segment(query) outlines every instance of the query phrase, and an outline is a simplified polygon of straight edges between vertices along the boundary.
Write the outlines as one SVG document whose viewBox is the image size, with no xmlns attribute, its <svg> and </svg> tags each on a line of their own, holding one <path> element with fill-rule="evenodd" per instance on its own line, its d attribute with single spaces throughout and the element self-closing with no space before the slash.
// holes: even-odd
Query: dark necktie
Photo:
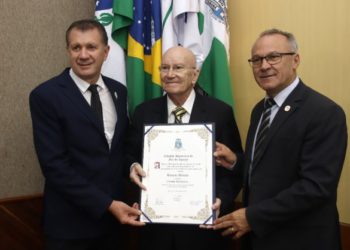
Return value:
<svg viewBox="0 0 350 250">
<path fill-rule="evenodd" d="M 91 84 L 88 89 L 91 93 L 91 100 L 90 105 L 91 103 L 91 108 L 96 115 L 103 128 L 103 117 L 102 106 L 97 88 L 99 86 L 95 84 Z"/>
<path fill-rule="evenodd" d="M 186 111 L 183 107 L 179 106 L 175 108 L 172 112 L 174 115 L 175 119 L 175 123 L 177 124 L 181 124 L 182 122 L 182 118 L 185 113 L 186 115 Z"/>
<path fill-rule="evenodd" d="M 274 102 L 273 98 L 269 98 L 265 100 L 264 105 L 264 110 L 263 112 L 261 121 L 256 138 L 255 144 L 254 155 L 252 165 L 254 168 L 254 164 L 257 159 L 261 156 L 262 152 L 262 147 L 264 144 L 270 125 L 271 108 L 275 105 L 275 100 Z"/>
<path fill-rule="evenodd" d="M 259 126 L 255 142 L 255 145 L 253 159 L 249 167 L 249 173 L 248 182 L 250 186 L 250 184 L 251 174 L 252 170 L 255 166 L 257 159 L 261 156 L 262 152 L 263 145 L 269 129 L 270 125 L 271 108 L 276 104 L 273 98 L 269 98 L 265 100 L 264 104 L 264 108 L 261 120 L 260 126 Z"/>
</svg>

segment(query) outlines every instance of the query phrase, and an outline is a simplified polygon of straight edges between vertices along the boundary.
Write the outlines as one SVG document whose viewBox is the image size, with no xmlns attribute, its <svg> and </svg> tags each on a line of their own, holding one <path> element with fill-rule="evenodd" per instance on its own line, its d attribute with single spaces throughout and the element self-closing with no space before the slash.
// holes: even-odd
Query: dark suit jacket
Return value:
<svg viewBox="0 0 350 250">
<path fill-rule="evenodd" d="M 242 151 L 240 135 L 233 115 L 233 111 L 231 107 L 220 101 L 209 97 L 196 94 L 196 96 L 189 123 L 211 122 L 215 123 L 216 140 L 226 145 L 239 155 L 239 162 L 242 162 Z M 144 231 L 148 232 L 145 242 L 151 249 L 159 247 L 164 250 L 169 249 L 172 243 L 177 245 L 177 249 L 198 249 L 202 245 L 208 249 L 211 247 L 210 242 L 215 240 L 224 241 L 222 237 L 215 232 L 198 229 L 198 226 L 192 226 L 174 225 L 170 226 L 160 225 L 147 225 Z M 129 160 L 129 165 L 133 162 L 142 162 L 142 150 L 143 130 L 144 124 L 167 123 L 167 98 L 164 96 L 159 98 L 148 101 L 138 106 L 135 110 L 131 124 L 130 145 L 129 149 L 131 156 Z M 221 167 L 216 167 L 217 197 L 221 198 L 222 202 L 221 214 L 232 211 L 234 199 L 240 190 L 242 182 L 241 166 L 238 162 L 232 172 Z M 152 239 L 157 243 L 152 245 Z M 180 247 L 182 243 L 184 247 Z"/>
<path fill-rule="evenodd" d="M 252 111 L 250 127 L 248 133 L 246 147 L 246 165 L 244 202 L 247 207 L 246 215 L 253 231 L 250 235 L 252 249 L 305 249 L 332 250 L 340 248 L 339 224 L 336 203 L 337 187 L 345 155 L 347 143 L 347 132 L 345 115 L 342 109 L 331 100 L 308 87 L 300 82 L 288 97 L 274 118 L 267 136 L 267 142 L 262 155 L 252 171 L 250 188 L 247 183 L 247 172 L 251 159 L 251 155 L 254 136 L 263 108 L 263 101 L 259 102 Z"/>
<path fill-rule="evenodd" d="M 30 106 L 33 125 L 34 141 L 36 150 L 42 171 L 45 177 L 44 204 L 44 229 L 46 234 L 54 238 L 78 238 L 95 237 L 107 231 L 116 220 L 109 215 L 107 210 L 113 199 L 121 199 L 122 193 L 121 180 L 124 161 L 124 148 L 123 143 L 128 124 L 126 101 L 127 95 L 126 88 L 121 84 L 111 79 L 102 77 L 111 94 L 117 111 L 117 122 L 111 148 L 110 150 L 102 127 L 78 88 L 69 75 L 69 68 L 64 72 L 34 89 L 30 95 Z"/>
</svg>

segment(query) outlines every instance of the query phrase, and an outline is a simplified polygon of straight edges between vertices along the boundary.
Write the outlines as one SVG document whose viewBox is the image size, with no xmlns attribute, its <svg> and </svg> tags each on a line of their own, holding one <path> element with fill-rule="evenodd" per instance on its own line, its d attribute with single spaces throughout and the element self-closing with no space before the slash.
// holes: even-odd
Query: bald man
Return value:
<svg viewBox="0 0 350 250">
<path fill-rule="evenodd" d="M 182 47 L 175 47 L 168 50 L 163 56 L 160 72 L 162 87 L 166 95 L 143 103 L 136 108 L 132 120 L 132 124 L 129 139 L 129 163 L 132 167 L 130 173 L 131 181 L 141 188 L 145 188 L 139 178 L 144 175 L 142 167 L 138 162 L 142 162 L 142 150 L 143 130 L 145 124 L 158 124 L 175 123 L 175 118 L 172 111 L 179 106 L 183 107 L 186 112 L 182 118 L 182 123 L 215 123 L 216 141 L 226 144 L 234 153 L 234 167 L 230 166 L 216 168 L 216 201 L 212 208 L 224 215 L 232 208 L 234 199 L 241 189 L 241 165 L 242 151 L 240 135 L 230 106 L 216 99 L 198 94 L 194 89 L 199 73 L 196 64 L 195 57 L 191 51 Z M 141 249 L 159 249 L 163 250 L 186 249 L 230 249 L 230 240 L 221 237 L 219 232 L 204 230 L 195 225 L 165 224 L 149 224 L 142 230 L 141 239 Z M 220 164 L 219 158 L 216 163 Z"/>
</svg>

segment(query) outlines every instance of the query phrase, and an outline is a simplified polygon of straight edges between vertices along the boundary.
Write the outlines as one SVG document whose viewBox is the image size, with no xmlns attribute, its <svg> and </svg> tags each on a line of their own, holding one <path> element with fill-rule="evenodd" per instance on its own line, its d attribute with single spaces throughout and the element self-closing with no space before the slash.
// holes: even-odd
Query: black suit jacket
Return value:
<svg viewBox="0 0 350 250">
<path fill-rule="evenodd" d="M 68 68 L 64 72 L 34 89 L 30 95 L 30 106 L 33 125 L 34 143 L 42 171 L 45 177 L 44 204 L 44 228 L 47 235 L 54 238 L 65 238 L 69 239 L 78 238 L 96 237 L 106 232 L 117 221 L 108 214 L 107 210 L 113 199 L 121 199 L 122 195 L 121 179 L 124 161 L 124 148 L 123 143 L 128 124 L 126 101 L 127 95 L 126 88 L 121 84 L 111 79 L 102 77 L 111 94 L 117 111 L 117 122 L 111 148 L 109 148 L 103 129 L 93 112 L 69 74 Z"/>
<path fill-rule="evenodd" d="M 347 132 L 345 114 L 339 106 L 329 99 L 299 82 L 298 86 L 294 89 L 280 108 L 273 121 L 268 132 L 266 145 L 263 149 L 263 153 L 251 172 L 250 187 L 247 181 L 247 173 L 250 163 L 254 136 L 263 108 L 263 101 L 259 102 L 252 111 L 250 127 L 248 133 L 246 145 L 246 161 L 244 202 L 247 207 L 246 215 L 253 231 L 249 236 L 252 249 L 330 249 L 340 249 L 338 213 L 336 206 L 336 193 L 345 155 L 347 143 Z"/>
<path fill-rule="evenodd" d="M 221 167 L 216 167 L 217 197 L 221 199 L 222 203 L 221 215 L 226 213 L 232 211 L 234 199 L 241 189 L 242 179 L 241 167 L 242 159 L 242 151 L 240 135 L 234 118 L 232 108 L 226 104 L 220 101 L 207 96 L 196 94 L 195 100 L 190 118 L 190 123 L 210 122 L 215 123 L 216 140 L 226 145 L 237 153 L 239 160 L 233 171 L 227 170 Z M 224 241 L 222 237 L 216 233 L 198 229 L 198 226 L 193 226 L 173 225 L 169 226 L 161 225 L 147 225 L 144 231 L 146 231 L 145 243 L 151 249 L 161 247 L 158 249 L 170 249 L 170 243 L 179 246 L 175 249 L 199 249 L 201 245 L 206 249 L 210 249 L 213 245 L 209 244 L 215 240 Z M 164 96 L 159 98 L 148 101 L 138 106 L 135 110 L 131 124 L 129 151 L 130 153 L 129 164 L 136 162 L 142 162 L 142 152 L 143 132 L 144 124 L 167 123 L 168 117 L 167 112 L 167 97 Z"/>
</svg>

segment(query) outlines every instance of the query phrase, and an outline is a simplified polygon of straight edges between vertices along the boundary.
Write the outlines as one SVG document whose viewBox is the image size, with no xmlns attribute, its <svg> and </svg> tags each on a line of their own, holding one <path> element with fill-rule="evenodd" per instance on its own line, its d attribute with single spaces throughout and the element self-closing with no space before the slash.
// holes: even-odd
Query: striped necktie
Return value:
<svg viewBox="0 0 350 250">
<path fill-rule="evenodd" d="M 269 98 L 265 100 L 264 104 L 264 108 L 261 120 L 260 126 L 259 126 L 255 142 L 255 145 L 253 159 L 249 167 L 248 180 L 249 185 L 250 187 L 250 183 L 252 170 L 255 166 L 258 159 L 259 158 L 261 157 L 263 145 L 265 141 L 270 125 L 271 108 L 276 104 L 273 98 Z"/>
<path fill-rule="evenodd" d="M 262 152 L 262 147 L 264 144 L 270 125 L 271 108 L 276 104 L 273 98 L 269 98 L 265 100 L 264 105 L 264 110 L 262 116 L 261 122 L 259 127 L 255 143 L 255 146 L 253 159 L 252 166 L 254 166 L 256 160 L 261 156 Z"/>
<path fill-rule="evenodd" d="M 181 124 L 182 122 L 182 118 L 184 114 L 186 114 L 187 111 L 182 107 L 180 106 L 176 107 L 172 112 L 174 115 L 175 119 L 175 123 L 177 124 Z"/>
</svg>

